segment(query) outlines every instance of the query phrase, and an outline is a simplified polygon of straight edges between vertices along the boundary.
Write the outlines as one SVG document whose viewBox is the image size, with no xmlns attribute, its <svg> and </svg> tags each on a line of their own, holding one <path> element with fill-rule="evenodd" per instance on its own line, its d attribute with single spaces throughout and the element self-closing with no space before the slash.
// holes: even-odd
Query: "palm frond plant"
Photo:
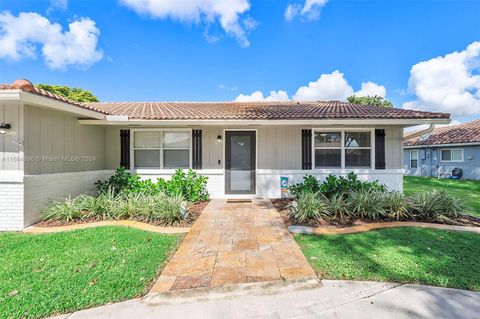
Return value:
<svg viewBox="0 0 480 319">
<path fill-rule="evenodd" d="M 383 195 L 383 204 L 385 211 L 389 218 L 398 220 L 413 219 L 414 217 L 412 213 L 409 210 L 408 202 L 406 197 L 402 193 L 395 191 L 391 192 L 388 192 Z"/>
<path fill-rule="evenodd" d="M 294 220 L 301 223 L 307 222 L 310 220 L 317 220 L 322 218 L 322 215 L 326 214 L 326 206 L 324 201 L 319 193 L 313 193 L 309 191 L 305 191 L 298 196 L 297 200 L 293 202 L 291 206 L 290 217 Z"/>
<path fill-rule="evenodd" d="M 372 189 L 360 189 L 360 190 L 352 192 L 348 198 L 349 206 L 353 214 L 359 218 L 366 218 L 376 220 L 381 217 L 386 215 L 386 213 L 383 206 L 382 195 L 379 191 Z"/>
<path fill-rule="evenodd" d="M 330 198 L 324 197 L 324 202 L 326 207 L 325 209 L 328 214 L 335 219 L 343 221 L 352 214 L 351 213 L 349 208 L 349 204 L 346 198 L 343 194 L 339 193 L 334 193 Z"/>
</svg>

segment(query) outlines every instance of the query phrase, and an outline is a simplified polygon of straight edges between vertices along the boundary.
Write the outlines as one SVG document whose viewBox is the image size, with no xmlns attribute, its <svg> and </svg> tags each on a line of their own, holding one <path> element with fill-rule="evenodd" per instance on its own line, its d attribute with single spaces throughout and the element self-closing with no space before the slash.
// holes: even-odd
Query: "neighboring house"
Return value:
<svg viewBox="0 0 480 319">
<path fill-rule="evenodd" d="M 0 230 L 19 230 L 39 220 L 41 211 L 49 200 L 71 196 L 91 190 L 94 182 L 108 177 L 121 164 L 145 178 L 170 177 L 177 168 L 191 168 L 208 177 L 208 189 L 212 198 L 241 197 L 277 198 L 283 196 L 280 180 L 286 185 L 301 181 L 304 174 L 312 174 L 321 180 L 330 174 L 344 175 L 353 170 L 362 180 L 379 180 L 391 189 L 402 190 L 403 166 L 403 129 L 410 126 L 435 123 L 449 123 L 449 114 L 425 112 L 358 105 L 336 101 L 326 102 L 131 102 L 79 104 L 35 88 L 27 80 L 17 80 L 13 84 L 0 86 L 0 131 L 1 168 L 0 173 Z"/>
<path fill-rule="evenodd" d="M 418 137 L 408 140 L 408 134 L 404 135 L 407 140 L 404 143 L 404 164 L 407 175 L 435 177 L 450 177 L 451 173 L 454 168 L 460 168 L 463 174 L 462 178 L 467 179 L 480 179 L 480 119 L 466 123 L 452 126 L 440 127 L 435 129 L 428 135 L 424 137 Z"/>
</svg>

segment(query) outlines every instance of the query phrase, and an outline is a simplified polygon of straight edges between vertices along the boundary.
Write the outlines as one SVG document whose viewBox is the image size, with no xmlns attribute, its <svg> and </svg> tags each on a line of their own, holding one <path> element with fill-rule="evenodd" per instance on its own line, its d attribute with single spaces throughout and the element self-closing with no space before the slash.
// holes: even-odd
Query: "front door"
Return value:
<svg viewBox="0 0 480 319">
<path fill-rule="evenodd" d="M 225 194 L 255 194 L 255 173 L 256 149 L 256 131 L 225 131 L 225 165 Z"/>
</svg>

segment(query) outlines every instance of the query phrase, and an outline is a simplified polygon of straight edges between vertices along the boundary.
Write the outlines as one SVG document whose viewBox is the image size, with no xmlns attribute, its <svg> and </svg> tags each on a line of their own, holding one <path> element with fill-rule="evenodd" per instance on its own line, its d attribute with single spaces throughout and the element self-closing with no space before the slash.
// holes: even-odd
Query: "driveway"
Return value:
<svg viewBox="0 0 480 319">
<path fill-rule="evenodd" d="M 254 318 L 390 318 L 477 318 L 480 311 L 480 294 L 475 292 L 416 285 L 404 285 L 389 283 L 343 281 L 322 281 L 323 286 L 309 289 L 293 284 L 286 284 L 282 287 L 276 286 L 232 290 L 227 292 L 210 289 L 198 294 L 177 296 L 155 295 L 148 295 L 143 299 L 137 299 L 82 311 L 58 317 L 72 319 L 101 318 L 123 319 L 130 318 L 140 319 L 155 318 L 223 318 L 227 319 Z"/>
</svg>

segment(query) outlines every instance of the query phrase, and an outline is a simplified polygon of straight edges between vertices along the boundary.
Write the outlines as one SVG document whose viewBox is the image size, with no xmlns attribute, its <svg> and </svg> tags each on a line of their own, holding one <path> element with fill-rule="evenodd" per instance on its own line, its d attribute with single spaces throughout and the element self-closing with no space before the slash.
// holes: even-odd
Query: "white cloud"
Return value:
<svg viewBox="0 0 480 319">
<path fill-rule="evenodd" d="M 66 10 L 68 6 L 68 0 L 50 0 L 50 5 L 47 11 L 52 11 L 55 9 Z"/>
<path fill-rule="evenodd" d="M 409 82 L 409 92 L 416 95 L 416 99 L 403 104 L 403 108 L 443 112 L 450 112 L 453 116 L 466 117 L 480 114 L 480 42 L 473 42 L 463 51 L 455 52 L 418 63 L 411 68 Z"/>
<path fill-rule="evenodd" d="M 386 96 L 386 88 L 383 86 L 370 81 L 366 82 L 361 83 L 361 90 L 355 92 L 355 95 L 360 97 L 367 96 L 379 96 L 383 98 Z"/>
<path fill-rule="evenodd" d="M 353 88 L 348 83 L 344 76 L 345 75 L 337 70 L 329 74 L 322 74 L 317 81 L 309 82 L 307 86 L 303 86 L 298 89 L 293 97 L 294 100 L 305 100 L 309 101 L 318 100 L 346 100 L 346 98 L 354 94 Z"/>
<path fill-rule="evenodd" d="M 278 91 L 270 91 L 269 95 L 265 97 L 261 91 L 256 91 L 249 95 L 247 95 L 241 94 L 236 97 L 235 101 L 241 102 L 260 101 L 284 101 L 289 100 L 288 94 L 284 91 L 280 90 Z"/>
<path fill-rule="evenodd" d="M 194 23 L 198 24 L 203 23 L 208 25 L 218 22 L 224 31 L 238 41 L 240 45 L 245 47 L 249 46 L 249 42 L 247 38 L 247 33 L 256 27 L 256 22 L 249 17 L 242 17 L 242 15 L 250 9 L 250 4 L 248 0 L 231 0 L 227 1 L 209 0 L 190 0 L 186 1 L 172 0 L 120 0 L 120 2 L 140 14 L 145 14 L 154 18 L 163 19 L 173 19 L 181 22 Z M 212 37 L 208 36 L 209 40 Z"/>
<path fill-rule="evenodd" d="M 82 68 L 86 68 L 103 58 L 103 54 L 97 47 L 100 31 L 96 26 L 94 21 L 88 18 L 81 18 L 74 21 L 69 24 L 69 30 L 63 31 L 62 26 L 57 23 L 52 23 L 48 19 L 37 13 L 28 12 L 22 12 L 18 16 L 14 16 L 5 10 L 0 15 L 0 58 L 18 61 L 24 58 L 36 58 L 37 45 L 41 46 L 41 50 L 47 65 L 52 69 L 64 69 L 69 66 L 74 66 Z"/>
<path fill-rule="evenodd" d="M 345 101 L 350 95 L 364 96 L 371 95 L 377 95 L 382 97 L 386 97 L 386 88 L 373 82 L 362 82 L 360 90 L 355 92 L 352 87 L 344 77 L 344 74 L 337 70 L 328 74 L 323 74 L 315 81 L 310 82 L 305 86 L 301 86 L 292 97 L 292 100 L 307 101 L 320 101 L 338 100 Z M 269 96 L 264 97 L 263 93 L 260 91 L 256 91 L 249 95 L 241 94 L 237 96 L 236 101 L 262 101 L 285 100 L 289 100 L 289 97 L 286 91 L 278 90 L 280 91 L 271 91 Z"/>
<path fill-rule="evenodd" d="M 285 11 L 284 16 L 287 21 L 292 21 L 295 17 L 299 16 L 308 20 L 317 20 L 320 16 L 321 10 L 326 4 L 329 0 L 306 0 L 302 7 L 302 5 L 298 3 L 288 5 Z"/>
</svg>

